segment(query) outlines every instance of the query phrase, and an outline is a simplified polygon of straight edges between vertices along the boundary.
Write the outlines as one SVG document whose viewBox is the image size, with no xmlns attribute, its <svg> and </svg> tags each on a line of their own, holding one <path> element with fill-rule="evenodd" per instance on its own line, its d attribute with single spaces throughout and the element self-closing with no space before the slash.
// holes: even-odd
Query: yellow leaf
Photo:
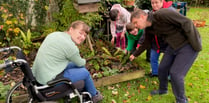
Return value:
<svg viewBox="0 0 209 103">
<path fill-rule="evenodd" d="M 12 21 L 7 20 L 6 23 L 8 25 L 12 24 Z"/>
<path fill-rule="evenodd" d="M 48 10 L 50 8 L 47 6 L 45 6 L 45 9 Z"/>
<path fill-rule="evenodd" d="M 151 100 L 153 98 L 151 97 L 153 96 L 149 95 L 146 100 L 147 101 Z"/>
</svg>

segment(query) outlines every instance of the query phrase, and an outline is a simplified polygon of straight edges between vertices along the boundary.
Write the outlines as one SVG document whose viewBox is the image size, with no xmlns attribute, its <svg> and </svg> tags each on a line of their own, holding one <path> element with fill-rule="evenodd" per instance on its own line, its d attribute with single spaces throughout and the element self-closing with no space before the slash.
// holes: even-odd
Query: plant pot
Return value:
<svg viewBox="0 0 209 103">
<path fill-rule="evenodd" d="M 194 25 L 197 27 L 204 27 L 206 22 L 205 20 L 193 20 Z"/>
<path fill-rule="evenodd" d="M 134 6 L 135 2 L 135 0 L 124 0 L 124 4 L 127 6 Z"/>
</svg>

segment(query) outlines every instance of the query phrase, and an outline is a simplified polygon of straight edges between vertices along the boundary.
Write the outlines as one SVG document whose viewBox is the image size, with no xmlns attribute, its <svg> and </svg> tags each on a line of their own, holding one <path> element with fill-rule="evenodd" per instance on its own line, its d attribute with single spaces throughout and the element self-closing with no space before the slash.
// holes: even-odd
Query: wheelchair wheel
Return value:
<svg viewBox="0 0 209 103">
<path fill-rule="evenodd" d="M 6 102 L 7 103 L 32 103 L 32 98 L 29 97 L 27 90 L 28 89 L 24 87 L 22 83 L 22 81 L 18 82 L 12 89 L 11 88 L 7 95 Z"/>
</svg>

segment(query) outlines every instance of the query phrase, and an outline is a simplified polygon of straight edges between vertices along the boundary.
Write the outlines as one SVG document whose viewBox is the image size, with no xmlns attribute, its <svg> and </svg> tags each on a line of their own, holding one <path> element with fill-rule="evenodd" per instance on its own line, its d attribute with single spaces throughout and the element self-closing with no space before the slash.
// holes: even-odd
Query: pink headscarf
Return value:
<svg viewBox="0 0 209 103">
<path fill-rule="evenodd" d="M 170 8 L 168 7 L 172 6 L 172 3 L 174 2 L 170 1 L 166 2 L 167 1 L 163 0 L 163 8 Z"/>
</svg>

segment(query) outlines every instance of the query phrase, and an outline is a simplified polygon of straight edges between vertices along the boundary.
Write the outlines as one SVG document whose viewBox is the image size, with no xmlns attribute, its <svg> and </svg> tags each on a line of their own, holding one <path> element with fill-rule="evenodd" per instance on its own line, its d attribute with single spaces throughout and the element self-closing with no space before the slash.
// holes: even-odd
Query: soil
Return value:
<svg viewBox="0 0 209 103">
<path fill-rule="evenodd" d="M 13 72 L 6 73 L 2 76 L 0 78 L 0 83 L 1 81 L 4 85 L 8 85 L 14 82 L 16 83 L 22 80 L 23 76 L 23 74 L 20 69 L 21 68 L 17 68 L 12 71 Z"/>
<path fill-rule="evenodd" d="M 0 71 L 0 82 L 1 82 L 5 85 L 9 85 L 10 83 L 10 85 L 15 82 L 16 83 L 20 81 L 22 81 L 22 80 L 24 76 L 20 68 L 16 68 L 14 69 L 10 72 L 6 73 L 5 71 Z M 28 59 L 29 64 L 31 64 L 35 57 L 34 54 L 35 56 L 36 52 L 31 52 L 28 56 L 27 61 Z"/>
</svg>

